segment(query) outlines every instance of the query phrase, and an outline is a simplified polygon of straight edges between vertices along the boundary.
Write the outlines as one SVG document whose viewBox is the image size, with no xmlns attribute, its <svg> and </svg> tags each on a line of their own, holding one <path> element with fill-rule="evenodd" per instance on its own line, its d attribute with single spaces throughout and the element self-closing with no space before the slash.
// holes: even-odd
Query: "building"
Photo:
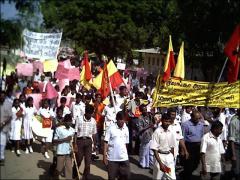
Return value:
<svg viewBox="0 0 240 180">
<path fill-rule="evenodd" d="M 152 73 L 154 75 L 159 73 L 159 71 L 163 72 L 164 60 L 164 59 L 160 52 L 160 48 L 158 46 L 157 48 L 144 49 L 136 50 L 133 51 L 137 52 L 142 53 L 142 63 L 139 65 L 142 67 L 149 73 Z"/>
</svg>

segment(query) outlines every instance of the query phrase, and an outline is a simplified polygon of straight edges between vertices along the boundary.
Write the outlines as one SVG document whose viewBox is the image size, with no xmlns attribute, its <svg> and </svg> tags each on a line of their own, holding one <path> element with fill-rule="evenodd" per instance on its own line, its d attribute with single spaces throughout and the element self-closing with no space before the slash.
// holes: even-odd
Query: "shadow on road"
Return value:
<svg viewBox="0 0 240 180">
<path fill-rule="evenodd" d="M 44 169 L 45 170 L 43 174 L 39 175 L 39 179 L 42 180 L 51 179 L 49 172 L 50 167 L 51 163 L 52 162 L 47 162 L 43 160 L 39 160 L 37 164 L 37 167 L 40 168 Z"/>
<path fill-rule="evenodd" d="M 141 174 L 136 174 L 131 172 L 131 174 L 130 179 L 143 180 L 151 180 L 153 179 L 148 176 Z"/>
<path fill-rule="evenodd" d="M 137 167 L 139 165 L 139 161 L 133 157 L 131 156 L 129 156 L 129 162 L 136 165 Z"/>
</svg>

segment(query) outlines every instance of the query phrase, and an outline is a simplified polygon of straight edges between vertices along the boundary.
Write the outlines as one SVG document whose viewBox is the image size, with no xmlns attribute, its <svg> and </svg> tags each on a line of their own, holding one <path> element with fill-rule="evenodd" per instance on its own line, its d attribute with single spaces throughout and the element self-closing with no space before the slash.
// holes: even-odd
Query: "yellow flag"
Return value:
<svg viewBox="0 0 240 180">
<path fill-rule="evenodd" d="M 113 61 L 111 59 L 107 65 L 108 75 L 111 79 L 111 76 L 117 72 L 118 72 L 118 71 Z M 103 71 L 101 71 L 93 80 L 93 85 L 97 90 L 101 88 L 102 79 Z"/>
<path fill-rule="evenodd" d="M 174 72 L 174 77 L 180 78 L 183 79 L 185 78 L 185 72 L 184 57 L 184 43 L 183 41 L 179 52 L 179 53 L 176 66 Z"/>
</svg>

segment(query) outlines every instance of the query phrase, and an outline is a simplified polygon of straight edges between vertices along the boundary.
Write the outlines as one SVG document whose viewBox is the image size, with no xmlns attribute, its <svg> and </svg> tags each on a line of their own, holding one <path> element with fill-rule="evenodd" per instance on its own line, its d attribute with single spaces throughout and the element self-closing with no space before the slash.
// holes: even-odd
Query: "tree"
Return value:
<svg viewBox="0 0 240 180">
<path fill-rule="evenodd" d="M 1 19 L 0 22 L 1 26 L 0 37 L 1 46 L 6 46 L 10 49 L 15 49 L 20 47 L 21 43 L 21 35 L 22 29 L 21 25 L 18 21 L 14 21 L 6 20 Z"/>
</svg>

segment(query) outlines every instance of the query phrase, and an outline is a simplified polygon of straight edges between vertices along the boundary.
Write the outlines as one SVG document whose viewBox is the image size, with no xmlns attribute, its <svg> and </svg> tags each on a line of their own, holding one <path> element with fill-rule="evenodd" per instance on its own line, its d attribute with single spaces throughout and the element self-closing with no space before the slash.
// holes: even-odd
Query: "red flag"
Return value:
<svg viewBox="0 0 240 180">
<path fill-rule="evenodd" d="M 172 43 L 171 36 L 169 36 L 169 46 L 167 56 L 165 61 L 164 72 L 162 79 L 165 83 L 166 80 L 167 82 L 168 80 L 169 79 L 171 75 L 171 71 L 175 68 L 175 64 L 174 55 Z"/>
<path fill-rule="evenodd" d="M 88 58 L 88 55 L 87 50 L 84 55 L 83 64 L 83 65 L 85 68 L 85 78 L 88 82 L 92 77 L 91 70 Z"/>
<path fill-rule="evenodd" d="M 229 83 L 233 83 L 233 82 L 237 81 L 238 77 L 240 63 L 239 62 L 239 58 L 240 34 L 240 23 L 235 29 L 232 35 L 228 41 L 225 46 L 224 51 L 226 55 L 229 59 L 228 66 L 228 72 L 227 76 L 228 80 Z"/>
<path fill-rule="evenodd" d="M 102 79 L 101 87 L 98 91 L 101 95 L 104 100 L 108 95 L 110 92 L 110 88 L 108 74 L 107 64 L 105 63 L 104 65 Z"/>
</svg>

